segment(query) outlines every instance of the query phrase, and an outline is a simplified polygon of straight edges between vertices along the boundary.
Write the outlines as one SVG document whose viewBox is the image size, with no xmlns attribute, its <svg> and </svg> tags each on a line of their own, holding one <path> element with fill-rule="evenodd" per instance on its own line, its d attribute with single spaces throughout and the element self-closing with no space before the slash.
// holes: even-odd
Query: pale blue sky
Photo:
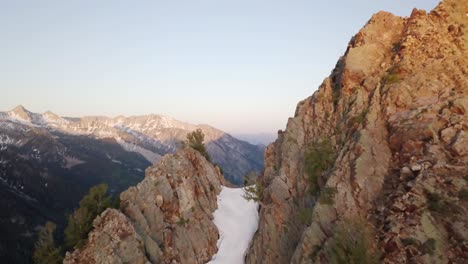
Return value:
<svg viewBox="0 0 468 264">
<path fill-rule="evenodd" d="M 64 116 L 99 115 L 129 115 L 155 113 L 168 115 L 191 123 L 207 123 L 227 131 L 238 133 L 274 132 L 284 128 L 288 117 L 293 115 L 297 102 L 312 94 L 330 72 L 352 36 L 366 23 L 372 14 L 380 10 L 386 10 L 407 17 L 414 7 L 430 10 L 439 2 L 432 0 L 367 0 L 345 1 L 279 0 L 133 1 L 100 0 L 78 1 L 0 0 L 0 110 L 7 110 L 21 103 L 35 113 L 50 110 Z"/>
</svg>

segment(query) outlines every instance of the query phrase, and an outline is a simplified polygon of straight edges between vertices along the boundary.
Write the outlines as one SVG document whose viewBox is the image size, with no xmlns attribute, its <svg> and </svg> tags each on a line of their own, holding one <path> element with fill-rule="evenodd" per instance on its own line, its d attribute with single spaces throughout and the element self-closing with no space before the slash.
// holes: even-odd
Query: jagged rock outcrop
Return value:
<svg viewBox="0 0 468 264">
<path fill-rule="evenodd" d="M 216 244 L 219 236 L 216 226 L 212 223 L 212 213 L 217 207 L 217 195 L 225 182 L 218 167 L 214 166 L 199 153 L 189 148 L 184 148 L 176 153 L 164 156 L 156 165 L 147 169 L 145 179 L 135 187 L 130 188 L 121 194 L 121 200 L 120 211 L 113 209 L 106 210 L 93 222 L 94 230 L 90 233 L 88 241 L 82 248 L 67 254 L 64 263 L 201 263 L 205 263 L 210 260 L 217 250 Z"/>
<path fill-rule="evenodd" d="M 330 263 L 334 256 L 333 246 L 342 242 L 336 233 L 351 222 L 366 222 L 365 229 L 369 228 L 369 245 L 376 245 L 376 254 L 382 263 L 466 263 L 468 259 L 468 209 L 467 205 L 468 146 L 467 142 L 468 110 L 468 57 L 467 46 L 468 2 L 461 0 L 445 0 L 429 13 L 415 9 L 409 18 L 401 18 L 385 12 L 376 13 L 358 34 L 350 41 L 346 53 L 339 60 L 330 77 L 326 79 L 315 94 L 299 103 L 294 117 L 288 120 L 287 129 L 278 133 L 278 140 L 267 148 L 265 156 L 265 170 L 259 181 L 265 188 L 260 215 L 259 228 L 246 258 L 246 263 Z"/>
<path fill-rule="evenodd" d="M 127 263 L 144 264 L 148 262 L 145 252 L 143 239 L 137 232 L 128 218 L 122 213 L 115 209 L 108 209 L 93 221 L 94 230 L 89 235 L 87 244 L 80 250 L 76 251 L 72 254 L 67 256 L 64 263 Z"/>
</svg>

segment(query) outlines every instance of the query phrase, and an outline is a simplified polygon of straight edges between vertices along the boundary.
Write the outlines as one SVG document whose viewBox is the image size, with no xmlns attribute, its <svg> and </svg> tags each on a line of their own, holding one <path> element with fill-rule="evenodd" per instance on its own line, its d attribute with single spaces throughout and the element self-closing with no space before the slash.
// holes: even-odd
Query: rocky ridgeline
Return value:
<svg viewBox="0 0 468 264">
<path fill-rule="evenodd" d="M 64 263 L 198 263 L 206 263 L 217 251 L 216 245 L 219 235 L 216 227 L 212 222 L 212 213 L 217 207 L 217 195 L 221 189 L 221 185 L 225 183 L 218 167 L 214 166 L 197 152 L 188 148 L 184 148 L 176 153 L 164 156 L 156 165 L 147 169 L 145 179 L 135 187 L 130 188 L 121 194 L 121 210 L 109 209 L 103 212 L 93 223 L 94 229 L 89 235 L 88 241 L 82 248 L 67 254 Z"/>
<path fill-rule="evenodd" d="M 260 215 L 259 229 L 246 258 L 246 263 L 330 263 L 337 252 L 336 245 L 343 242 L 343 228 L 355 233 L 368 228 L 369 248 L 375 245 L 379 263 L 466 263 L 468 259 L 468 185 L 468 138 L 467 134 L 468 118 L 468 39 L 468 2 L 463 0 L 445 0 L 429 13 L 415 9 L 409 18 L 401 18 L 385 12 L 376 13 L 358 34 L 351 39 L 346 52 L 330 75 L 312 96 L 299 103 L 294 117 L 288 120 L 287 129 L 279 132 L 277 141 L 267 148 L 265 156 L 265 170 L 259 181 L 265 188 Z"/>
</svg>

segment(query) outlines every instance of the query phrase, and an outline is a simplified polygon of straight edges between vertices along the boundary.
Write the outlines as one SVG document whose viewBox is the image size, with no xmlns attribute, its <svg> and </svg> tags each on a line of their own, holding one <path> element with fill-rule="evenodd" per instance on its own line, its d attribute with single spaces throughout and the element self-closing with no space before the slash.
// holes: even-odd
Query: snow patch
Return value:
<svg viewBox="0 0 468 264">
<path fill-rule="evenodd" d="M 114 163 L 118 164 L 122 164 L 122 162 L 118 160 L 114 159 L 110 160 Z"/>
<path fill-rule="evenodd" d="M 83 161 L 77 158 L 69 156 L 65 156 L 65 159 L 66 163 L 65 168 L 70 169 L 75 166 L 81 164 L 86 162 L 84 161 Z"/>
<path fill-rule="evenodd" d="M 117 142 L 127 151 L 139 153 L 140 154 L 147 160 L 152 164 L 156 163 L 161 157 L 161 156 L 151 151 L 144 148 L 131 143 L 126 142 L 120 138 L 116 138 Z"/>
<path fill-rule="evenodd" d="M 214 217 L 213 223 L 217 226 L 220 236 L 217 244 L 218 248 L 218 252 L 214 255 L 212 259 L 208 264 L 243 264 L 246 252 L 251 241 L 258 227 L 259 216 L 258 213 L 258 203 L 252 201 L 248 201 L 243 197 L 244 193 L 243 188 L 229 188 L 222 185 L 222 189 L 217 199 L 218 209 L 213 213 Z"/>
<path fill-rule="evenodd" d="M 15 139 L 11 138 L 7 135 L 0 135 L 0 145 L 16 145 Z"/>
</svg>

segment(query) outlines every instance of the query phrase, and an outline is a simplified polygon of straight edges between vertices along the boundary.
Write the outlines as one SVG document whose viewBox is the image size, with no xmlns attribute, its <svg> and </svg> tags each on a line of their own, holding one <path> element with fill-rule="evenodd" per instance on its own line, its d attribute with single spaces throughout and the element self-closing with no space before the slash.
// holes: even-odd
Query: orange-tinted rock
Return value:
<svg viewBox="0 0 468 264">
<path fill-rule="evenodd" d="M 468 143 L 466 133 L 468 121 L 468 61 L 467 18 L 468 2 L 461 0 L 445 0 L 429 13 L 415 9 L 409 18 L 403 18 L 384 12 L 377 13 L 351 41 L 345 54 L 340 58 L 331 74 L 314 94 L 298 104 L 294 117 L 289 119 L 286 130 L 282 132 L 277 141 L 268 147 L 265 156 L 265 171 L 258 181 L 265 185 L 265 195 L 261 211 L 259 228 L 246 258 L 246 263 L 327 263 L 330 259 L 329 247 L 334 239 L 334 228 L 344 219 L 360 217 L 371 223 L 380 239 L 370 242 L 379 246 L 383 263 L 407 263 L 411 262 L 438 263 L 463 263 L 467 261 L 459 246 L 468 244 L 465 238 L 457 242 L 449 236 L 448 228 L 456 226 L 457 234 L 468 234 L 468 208 L 457 196 L 467 186 L 468 165 Z M 311 146 L 325 139 L 331 141 L 336 159 L 326 172 L 319 176 L 319 189 L 336 190 L 330 202 L 324 203 L 318 198 L 324 194 L 311 194 L 305 157 Z M 425 247 L 400 247 L 397 237 L 402 233 Z M 312 223 L 301 221 L 306 211 L 311 213 Z"/>
</svg>

